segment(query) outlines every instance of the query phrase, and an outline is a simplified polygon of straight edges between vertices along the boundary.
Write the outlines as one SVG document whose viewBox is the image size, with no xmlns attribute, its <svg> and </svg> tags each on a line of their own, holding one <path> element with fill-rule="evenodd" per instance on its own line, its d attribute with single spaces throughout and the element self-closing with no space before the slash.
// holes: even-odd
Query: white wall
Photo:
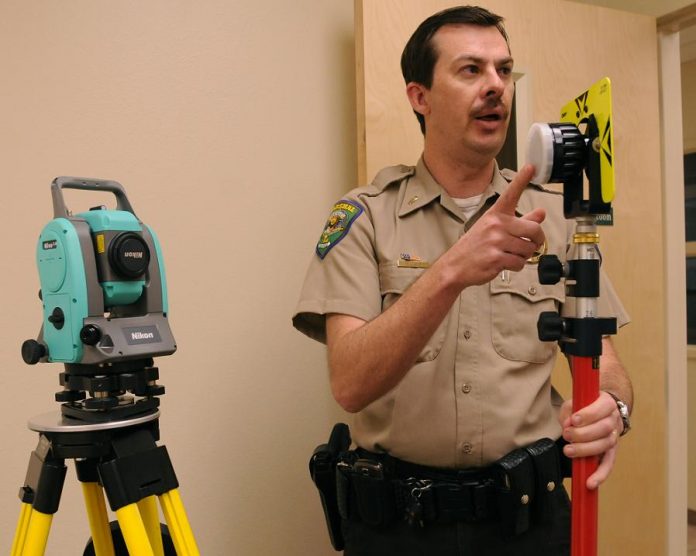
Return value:
<svg viewBox="0 0 696 556">
<path fill-rule="evenodd" d="M 115 179 L 125 186 L 137 214 L 158 233 L 164 251 L 170 287 L 171 324 L 180 349 L 175 355 L 157 360 L 166 393 L 162 400 L 162 442 L 168 447 L 181 484 L 181 491 L 202 555 L 331 554 L 317 495 L 307 474 L 307 460 L 315 445 L 326 440 L 332 423 L 340 417 L 327 386 L 323 348 L 292 330 L 290 319 L 306 266 L 331 204 L 355 182 L 354 123 L 353 2 L 317 0 L 270 2 L 239 0 L 70 1 L 6 0 L 0 3 L 0 150 L 4 239 L 0 278 L 0 377 L 3 441 L 0 445 L 0 551 L 8 554 L 19 509 L 17 495 L 36 436 L 24 426 L 29 417 L 57 408 L 52 396 L 58 388 L 59 365 L 25 366 L 18 355 L 21 341 L 37 334 L 41 319 L 34 251 L 39 231 L 52 217 L 49 183 L 57 174 Z M 88 533 L 80 491 L 70 462 L 61 508 L 55 519 L 47 553 L 56 556 L 80 554 Z"/>
</svg>

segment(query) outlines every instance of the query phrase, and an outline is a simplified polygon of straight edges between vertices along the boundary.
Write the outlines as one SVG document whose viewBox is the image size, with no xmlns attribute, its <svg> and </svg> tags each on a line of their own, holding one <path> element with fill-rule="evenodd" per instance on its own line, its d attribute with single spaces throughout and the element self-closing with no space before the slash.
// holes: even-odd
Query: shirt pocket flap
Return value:
<svg viewBox="0 0 696 556">
<path fill-rule="evenodd" d="M 539 283 L 538 273 L 536 265 L 526 265 L 522 271 L 518 272 L 504 271 L 495 278 L 490 284 L 490 291 L 492 295 L 507 293 L 520 296 L 532 303 L 539 302 L 545 300 L 552 299 L 562 304 L 565 300 L 565 286 L 563 281 L 551 285 Z"/>
<path fill-rule="evenodd" d="M 426 269 L 418 268 L 410 268 L 398 267 L 392 263 L 380 263 L 379 268 L 380 289 L 382 296 L 393 294 L 401 295 L 424 273 Z"/>
<path fill-rule="evenodd" d="M 558 311 L 565 298 L 565 286 L 563 282 L 553 285 L 539 284 L 537 265 L 527 265 L 519 272 L 504 271 L 490 282 L 491 304 L 491 337 L 494 348 L 499 355 L 508 360 L 542 363 L 548 361 L 556 349 L 556 342 L 543 342 L 538 339 L 537 323 L 540 313 L 548 311 Z"/>
</svg>

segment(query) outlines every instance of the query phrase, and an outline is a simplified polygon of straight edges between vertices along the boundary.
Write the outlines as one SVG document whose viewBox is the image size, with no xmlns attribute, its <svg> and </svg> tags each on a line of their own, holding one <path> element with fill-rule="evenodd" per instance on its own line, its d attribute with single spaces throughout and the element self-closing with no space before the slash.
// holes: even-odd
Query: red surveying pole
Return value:
<svg viewBox="0 0 696 556">
<path fill-rule="evenodd" d="M 599 397 L 600 375 L 600 357 L 602 350 L 602 321 L 597 318 L 597 299 L 599 295 L 599 272 L 600 258 L 597 246 L 599 239 L 594 215 L 576 217 L 576 230 L 573 241 L 577 249 L 577 260 L 573 261 L 575 266 L 588 265 L 584 272 L 575 272 L 576 320 L 577 336 L 584 337 L 584 347 L 580 346 L 577 353 L 569 355 L 573 382 L 573 413 L 593 403 Z M 571 556 L 596 556 L 598 540 L 598 490 L 587 489 L 587 480 L 596 471 L 599 461 L 597 456 L 573 459 L 572 472 L 571 549 Z"/>
<path fill-rule="evenodd" d="M 597 456 L 586 457 L 574 459 L 572 463 L 572 500 L 571 523 L 571 556 L 593 556 L 597 555 L 598 533 L 598 489 L 591 490 L 586 487 L 588 478 L 596 471 L 599 461 Z M 573 413 L 595 401 L 599 394 L 599 357 L 571 356 L 570 361 L 573 379 Z"/>
<path fill-rule="evenodd" d="M 577 258 L 570 260 L 564 266 L 555 255 L 543 255 L 539 261 L 539 278 L 541 283 L 557 283 L 562 276 L 566 276 L 567 297 L 575 298 L 574 317 L 562 317 L 556 312 L 541 313 L 539 321 L 539 338 L 545 341 L 556 340 L 569 358 L 573 380 L 573 414 L 596 401 L 599 396 L 600 376 L 599 372 L 603 336 L 616 333 L 616 318 L 597 318 L 600 278 L 600 258 L 597 246 L 599 239 L 593 214 L 576 217 L 576 231 L 573 238 Z M 598 537 L 598 490 L 587 489 L 587 480 L 597 469 L 599 460 L 597 456 L 572 459 L 571 556 L 596 556 Z"/>
</svg>

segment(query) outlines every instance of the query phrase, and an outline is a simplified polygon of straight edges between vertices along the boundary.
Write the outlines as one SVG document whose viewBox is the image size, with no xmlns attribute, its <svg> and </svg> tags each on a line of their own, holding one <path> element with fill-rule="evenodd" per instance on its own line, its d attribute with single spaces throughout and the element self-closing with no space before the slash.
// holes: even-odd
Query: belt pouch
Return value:
<svg viewBox="0 0 696 556">
<path fill-rule="evenodd" d="M 535 520 L 540 523 L 549 523 L 553 519 L 554 509 L 553 501 L 558 488 L 563 488 L 558 449 L 555 442 L 548 438 L 543 438 L 525 448 L 532 460 L 534 469 L 536 486 L 534 507 L 533 511 Z"/>
<path fill-rule="evenodd" d="M 340 517 L 344 520 L 348 520 L 350 517 L 351 501 L 350 502 L 351 492 L 350 478 L 347 470 L 336 467 L 335 476 L 337 496 L 337 506 Z"/>
<path fill-rule="evenodd" d="M 353 466 L 350 478 L 352 494 L 351 500 L 355 503 L 354 509 L 358 514 L 362 522 L 372 526 L 384 526 L 393 522 L 396 514 L 394 494 L 391 482 L 385 478 L 381 464 L 370 460 L 358 459 Z"/>
<path fill-rule="evenodd" d="M 508 536 L 518 535 L 528 530 L 530 523 L 530 506 L 534 496 L 534 471 L 531 457 L 525 449 L 516 449 L 493 464 L 497 475 L 497 504 L 503 527 L 503 533 Z"/>
</svg>

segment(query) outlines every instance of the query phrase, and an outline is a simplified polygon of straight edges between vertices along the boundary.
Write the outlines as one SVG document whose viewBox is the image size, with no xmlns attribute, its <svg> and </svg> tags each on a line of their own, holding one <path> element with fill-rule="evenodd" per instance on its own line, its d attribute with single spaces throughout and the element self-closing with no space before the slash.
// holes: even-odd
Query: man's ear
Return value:
<svg viewBox="0 0 696 556">
<path fill-rule="evenodd" d="M 414 111 L 424 116 L 430 113 L 430 109 L 428 95 L 428 89 L 420 83 L 413 82 L 409 82 L 406 87 L 406 93 L 410 103 Z"/>
</svg>

